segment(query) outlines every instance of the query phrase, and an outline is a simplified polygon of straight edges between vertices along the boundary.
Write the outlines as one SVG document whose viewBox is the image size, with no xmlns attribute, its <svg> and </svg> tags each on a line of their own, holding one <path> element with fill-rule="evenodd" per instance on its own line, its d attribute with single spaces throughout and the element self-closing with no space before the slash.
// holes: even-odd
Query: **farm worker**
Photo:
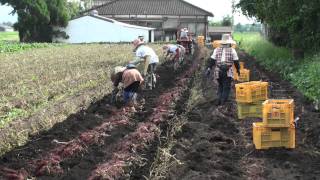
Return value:
<svg viewBox="0 0 320 180">
<path fill-rule="evenodd" d="M 180 60 L 182 60 L 183 62 L 186 52 L 185 46 L 184 48 L 182 45 L 178 44 L 177 46 L 179 47 L 180 55 Z"/>
<path fill-rule="evenodd" d="M 114 90 L 118 91 L 118 87 L 120 83 L 123 83 L 124 90 L 123 94 L 123 98 L 126 105 L 128 105 L 132 107 L 136 104 L 136 98 L 139 87 L 143 82 L 144 80 L 142 76 L 138 70 L 137 70 L 135 65 L 129 63 L 126 67 L 116 66 L 111 76 L 111 80 L 112 80 L 114 86 Z"/>
<path fill-rule="evenodd" d="M 180 39 L 188 39 L 186 40 L 190 39 L 188 37 L 188 29 L 187 28 L 183 28 L 182 30 L 181 28 L 180 35 Z"/>
<path fill-rule="evenodd" d="M 166 60 L 169 56 L 169 60 L 174 61 L 178 61 L 180 57 L 180 49 L 178 45 L 168 44 L 162 47 L 165 58 Z"/>
<path fill-rule="evenodd" d="M 146 45 L 138 39 L 137 39 L 133 41 L 135 56 L 136 54 L 136 58 L 135 60 L 130 62 L 132 64 L 138 64 L 142 62 L 144 63 L 143 74 L 144 77 L 148 75 L 147 74 L 148 72 L 153 73 L 156 69 L 156 67 L 159 62 L 159 57 L 158 57 L 153 49 Z"/>
<path fill-rule="evenodd" d="M 231 88 L 231 83 L 233 79 L 233 67 L 232 69 L 233 63 L 235 66 L 238 74 L 240 75 L 240 70 L 239 59 L 237 53 L 234 48 L 230 47 L 236 42 L 232 40 L 230 34 L 223 34 L 221 43 L 221 47 L 216 48 L 213 53 L 209 61 L 209 64 L 205 74 L 209 75 L 213 66 L 215 66 L 214 73 L 214 77 L 217 81 L 219 85 L 218 90 L 218 105 L 223 105 L 228 99 Z"/>
<path fill-rule="evenodd" d="M 138 36 L 138 39 L 143 43 L 145 43 L 144 38 L 144 37 L 145 36 L 142 35 Z"/>
</svg>

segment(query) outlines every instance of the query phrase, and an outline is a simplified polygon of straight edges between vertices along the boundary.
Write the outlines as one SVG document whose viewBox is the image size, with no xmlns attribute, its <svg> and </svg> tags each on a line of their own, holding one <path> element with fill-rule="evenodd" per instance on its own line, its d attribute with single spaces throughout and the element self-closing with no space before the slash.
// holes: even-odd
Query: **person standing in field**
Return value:
<svg viewBox="0 0 320 180">
<path fill-rule="evenodd" d="M 130 107 L 135 111 L 136 99 L 138 90 L 140 86 L 143 82 L 144 80 L 142 76 L 138 70 L 137 70 L 135 65 L 129 63 L 126 67 L 116 66 L 111 76 L 111 79 L 113 83 L 115 92 L 119 92 L 118 87 L 120 83 L 123 83 L 124 90 L 123 93 L 123 97 L 125 104 L 126 105 Z"/>
<path fill-rule="evenodd" d="M 232 69 L 233 63 L 235 66 L 238 74 L 240 77 L 240 70 L 239 59 L 237 53 L 233 47 L 232 49 L 232 45 L 236 43 L 233 41 L 231 35 L 229 34 L 223 34 L 221 43 L 221 47 L 216 48 L 213 53 L 209 61 L 209 64 L 205 74 L 209 75 L 211 72 L 211 70 L 214 66 L 214 77 L 216 81 L 217 81 L 219 86 L 218 89 L 218 100 L 217 104 L 219 105 L 223 105 L 224 103 L 228 101 L 229 96 L 231 88 L 231 84 L 233 79 L 233 67 Z"/>
</svg>

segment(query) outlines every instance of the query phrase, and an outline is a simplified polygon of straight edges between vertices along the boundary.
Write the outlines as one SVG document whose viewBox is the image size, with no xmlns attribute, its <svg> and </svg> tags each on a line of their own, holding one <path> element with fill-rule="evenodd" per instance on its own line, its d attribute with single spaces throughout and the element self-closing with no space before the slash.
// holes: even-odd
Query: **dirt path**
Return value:
<svg viewBox="0 0 320 180">
<path fill-rule="evenodd" d="M 272 98 L 294 98 L 296 106 L 295 115 L 301 119 L 298 123 L 296 137 L 296 142 L 297 148 L 293 150 L 275 149 L 260 151 L 255 150 L 252 141 L 252 122 L 262 121 L 258 119 L 248 119 L 241 121 L 237 120 L 236 102 L 233 100 L 224 107 L 215 107 L 216 91 L 217 86 L 215 85 L 199 74 L 194 81 L 188 100 L 189 105 L 186 109 L 184 115 L 180 116 L 176 123 L 184 123 L 181 129 L 174 132 L 174 140 L 171 140 L 171 145 L 166 145 L 161 148 L 166 148 L 170 147 L 170 156 L 169 160 L 157 161 L 156 176 L 151 176 L 155 179 L 197 180 L 218 179 L 295 179 L 320 179 L 320 136 L 319 131 L 320 113 L 314 112 L 312 107 L 295 88 L 291 86 L 288 82 L 281 80 L 277 74 L 264 71 L 261 67 L 257 66 L 255 60 L 244 53 L 240 51 L 239 55 L 246 63 L 246 67 L 251 70 L 251 80 L 258 80 L 262 79 L 270 82 L 272 87 Z"/>
</svg>

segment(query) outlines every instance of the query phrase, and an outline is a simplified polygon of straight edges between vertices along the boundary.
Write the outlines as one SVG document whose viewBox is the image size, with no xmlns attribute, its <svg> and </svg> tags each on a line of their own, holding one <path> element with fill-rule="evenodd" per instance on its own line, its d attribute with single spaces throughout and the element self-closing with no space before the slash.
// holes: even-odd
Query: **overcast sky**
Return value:
<svg viewBox="0 0 320 180">
<path fill-rule="evenodd" d="M 214 16 L 213 20 L 217 21 L 221 20 L 223 16 L 230 15 L 232 14 L 231 0 L 185 0 L 208 11 L 213 13 L 215 17 Z M 14 16 L 8 14 L 12 11 L 12 8 L 7 6 L 0 6 L 0 23 L 10 21 L 10 22 L 14 22 L 18 21 L 16 15 Z M 235 24 L 239 23 L 239 22 L 243 24 L 249 23 L 253 23 L 254 21 L 249 19 L 242 15 L 243 14 L 237 13 L 239 14 L 235 14 Z"/>
</svg>

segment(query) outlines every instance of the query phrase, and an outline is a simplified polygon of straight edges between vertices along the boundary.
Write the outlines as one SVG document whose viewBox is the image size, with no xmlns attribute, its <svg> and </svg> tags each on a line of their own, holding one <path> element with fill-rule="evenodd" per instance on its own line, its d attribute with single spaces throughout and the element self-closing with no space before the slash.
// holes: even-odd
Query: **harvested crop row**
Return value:
<svg viewBox="0 0 320 180">
<path fill-rule="evenodd" d="M 34 135 L 40 131 L 49 129 L 57 123 L 65 120 L 69 115 L 87 107 L 93 102 L 111 92 L 111 83 L 109 79 L 110 68 L 116 65 L 123 65 L 133 58 L 132 49 L 132 45 L 111 45 L 103 44 L 101 45 L 77 45 L 62 47 L 46 48 L 10 54 L 5 53 L 0 55 L 1 62 L 0 67 L 0 115 L 1 119 L 0 124 L 1 131 L 0 136 L 3 140 L 0 144 L 0 153 L 1 155 L 15 147 L 20 146 L 26 143 L 30 135 Z M 159 55 L 160 52 L 160 45 L 152 45 L 157 51 Z M 5 128 L 10 126 L 12 128 Z"/>
<path fill-rule="evenodd" d="M 192 76 L 199 67 L 200 61 L 194 61 L 191 67 L 187 71 L 177 78 L 175 87 L 168 90 L 158 98 L 157 106 L 154 108 L 154 112 L 148 117 L 144 123 L 140 123 L 136 131 L 130 134 L 121 141 L 116 147 L 116 153 L 113 154 L 111 159 L 101 164 L 94 170 L 89 178 L 90 180 L 103 179 L 119 179 L 123 178 L 127 175 L 129 167 L 134 165 L 139 166 L 144 166 L 143 159 L 139 154 L 142 150 L 147 149 L 150 144 L 160 135 L 160 130 L 159 125 L 168 120 L 168 116 L 169 112 L 172 108 L 172 104 L 178 101 L 181 96 L 188 88 L 188 83 Z"/>
</svg>

